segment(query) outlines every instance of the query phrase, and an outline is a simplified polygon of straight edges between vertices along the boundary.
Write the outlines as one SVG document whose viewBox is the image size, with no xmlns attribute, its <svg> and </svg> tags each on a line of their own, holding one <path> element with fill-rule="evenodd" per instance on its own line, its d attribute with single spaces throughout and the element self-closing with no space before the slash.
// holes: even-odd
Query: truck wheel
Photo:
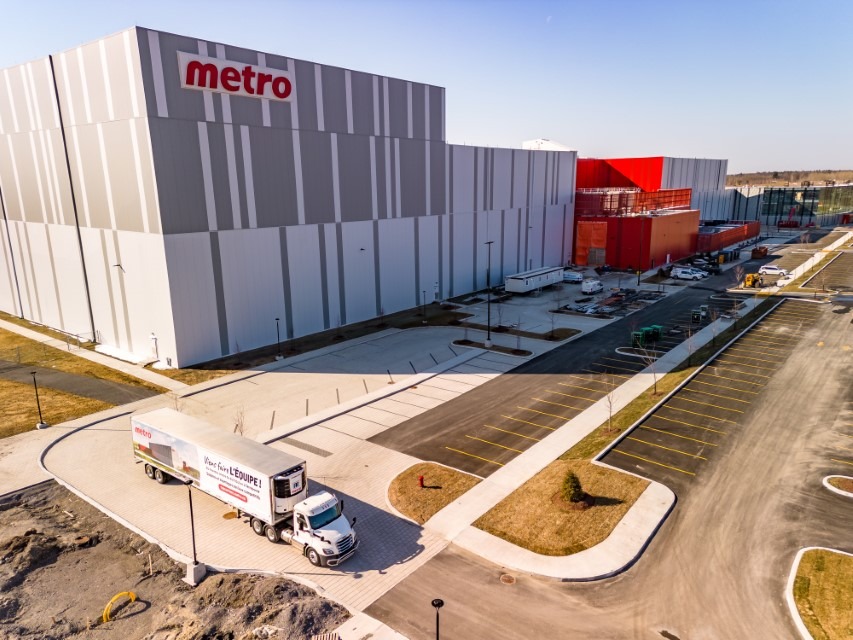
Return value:
<svg viewBox="0 0 853 640">
<path fill-rule="evenodd" d="M 274 543 L 278 543 L 280 539 L 279 531 L 272 525 L 267 525 L 264 530 L 265 535 L 269 542 Z"/>
<path fill-rule="evenodd" d="M 317 566 L 321 566 L 321 559 L 319 554 L 315 548 L 309 548 L 306 554 L 308 558 L 312 565 Z"/>
<path fill-rule="evenodd" d="M 158 483 L 163 484 L 169 483 L 170 476 L 162 471 L 161 469 L 157 468 L 154 472 L 154 478 Z"/>
<path fill-rule="evenodd" d="M 252 529 L 256 535 L 264 535 L 265 529 L 265 524 L 257 518 L 252 518 L 250 522 Z"/>
<path fill-rule="evenodd" d="M 150 479 L 154 479 L 155 475 L 154 467 L 153 466 L 149 464 L 145 464 L 145 470 L 146 476 Z"/>
</svg>

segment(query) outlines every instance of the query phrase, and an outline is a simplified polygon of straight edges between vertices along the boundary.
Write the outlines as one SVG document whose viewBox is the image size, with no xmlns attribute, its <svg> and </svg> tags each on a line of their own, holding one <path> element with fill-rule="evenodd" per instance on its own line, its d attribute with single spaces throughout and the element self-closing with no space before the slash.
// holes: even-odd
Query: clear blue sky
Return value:
<svg viewBox="0 0 853 640">
<path fill-rule="evenodd" d="M 224 1 L 138 0 L 134 2 L 3 0 L 0 68 L 58 52 L 134 25 L 140 25 L 297 58 L 439 85 L 446 88 L 448 142 L 516 147 L 524 140 L 543 136 L 578 149 L 581 156 L 615 157 L 653 155 L 728 158 L 730 173 L 757 170 L 853 169 L 853 0 L 817 0 L 636 0 L 494 1 L 476 0 Z"/>
</svg>

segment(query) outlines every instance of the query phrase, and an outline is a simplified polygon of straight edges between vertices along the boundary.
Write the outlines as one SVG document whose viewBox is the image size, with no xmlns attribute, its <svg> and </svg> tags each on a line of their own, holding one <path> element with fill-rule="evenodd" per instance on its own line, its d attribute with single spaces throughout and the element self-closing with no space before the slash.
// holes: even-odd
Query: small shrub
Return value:
<svg viewBox="0 0 853 640">
<path fill-rule="evenodd" d="M 563 482 L 562 493 L 564 499 L 570 502 L 577 503 L 583 500 L 585 495 L 578 477 L 573 471 L 569 471 L 566 476 Z"/>
</svg>

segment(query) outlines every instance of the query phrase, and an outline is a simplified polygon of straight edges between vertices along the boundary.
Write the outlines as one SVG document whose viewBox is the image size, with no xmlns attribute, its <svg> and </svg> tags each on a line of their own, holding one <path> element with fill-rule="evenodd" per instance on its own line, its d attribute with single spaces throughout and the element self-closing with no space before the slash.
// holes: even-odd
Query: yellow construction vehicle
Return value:
<svg viewBox="0 0 853 640">
<path fill-rule="evenodd" d="M 761 275 L 757 273 L 752 273 L 746 275 L 744 279 L 743 288 L 750 288 L 759 287 L 763 286 L 763 279 Z"/>
</svg>

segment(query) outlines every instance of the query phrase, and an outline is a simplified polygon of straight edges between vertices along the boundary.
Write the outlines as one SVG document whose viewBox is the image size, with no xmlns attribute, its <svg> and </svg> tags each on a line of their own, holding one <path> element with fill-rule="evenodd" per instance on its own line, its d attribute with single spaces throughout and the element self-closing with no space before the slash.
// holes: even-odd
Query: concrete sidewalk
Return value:
<svg viewBox="0 0 853 640">
<path fill-rule="evenodd" d="M 84 348 L 76 348 L 72 354 L 127 374 L 136 378 L 164 388 L 171 391 L 177 391 L 187 388 L 187 385 L 137 365 L 131 364 Z M 0 328 L 13 332 L 36 342 L 64 351 L 69 351 L 68 343 L 58 339 L 52 338 L 44 334 L 4 320 L 0 320 Z"/>
</svg>

